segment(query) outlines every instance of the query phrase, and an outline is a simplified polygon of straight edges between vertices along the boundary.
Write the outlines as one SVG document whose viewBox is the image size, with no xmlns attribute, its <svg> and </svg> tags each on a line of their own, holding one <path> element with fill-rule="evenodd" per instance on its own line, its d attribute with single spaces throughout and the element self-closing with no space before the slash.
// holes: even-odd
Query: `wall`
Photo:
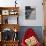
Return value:
<svg viewBox="0 0 46 46">
<path fill-rule="evenodd" d="M 43 11 L 42 0 L 34 0 L 36 1 L 32 0 L 20 0 L 22 1 L 18 0 L 17 1 L 18 4 L 16 5 L 20 7 L 19 14 L 20 15 L 19 18 L 19 22 L 20 26 L 43 26 L 44 22 L 43 24 Z M 28 5 L 33 7 L 33 5 L 36 9 L 36 20 L 26 20 L 25 17 L 25 6 L 29 6 Z M 6 0 L 0 0 L 0 6 L 2 7 L 6 6 L 5 7 L 9 6 L 7 7 L 14 6 L 15 5 L 14 1 L 16 0 L 8 0 L 10 1 Z"/>
<path fill-rule="evenodd" d="M 42 11 L 43 6 L 42 6 L 42 0 L 35 0 L 35 1 L 34 0 L 25 0 L 24 2 L 23 0 L 20 1 L 19 2 L 21 2 L 21 8 L 20 9 L 21 11 L 20 12 L 21 14 L 20 14 L 20 18 L 21 18 L 20 22 L 22 26 L 42 26 L 43 25 L 43 11 Z M 24 7 L 30 5 L 30 6 L 35 6 L 36 7 L 36 20 L 25 20 L 25 17 L 24 16 L 26 15 L 24 13 L 25 11 L 24 11 Z M 21 13 L 22 12 L 22 13 Z"/>
</svg>

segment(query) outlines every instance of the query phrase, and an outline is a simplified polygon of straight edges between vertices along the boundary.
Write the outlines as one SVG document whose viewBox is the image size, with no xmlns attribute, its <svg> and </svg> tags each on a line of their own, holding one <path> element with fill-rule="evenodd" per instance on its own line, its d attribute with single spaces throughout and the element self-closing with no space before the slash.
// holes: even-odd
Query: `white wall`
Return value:
<svg viewBox="0 0 46 46">
<path fill-rule="evenodd" d="M 43 11 L 42 0 L 17 0 L 18 5 L 16 5 L 20 7 L 19 14 L 20 15 L 19 18 L 19 24 L 22 26 L 43 26 Z M 36 7 L 36 20 L 26 20 L 25 17 L 25 6 L 29 6 L 27 5 L 34 7 L 32 6 Z M 4 7 L 4 6 L 8 7 L 6 6 L 14 6 L 15 5 L 14 1 L 16 0 L 0 0 L 0 6 Z"/>
</svg>

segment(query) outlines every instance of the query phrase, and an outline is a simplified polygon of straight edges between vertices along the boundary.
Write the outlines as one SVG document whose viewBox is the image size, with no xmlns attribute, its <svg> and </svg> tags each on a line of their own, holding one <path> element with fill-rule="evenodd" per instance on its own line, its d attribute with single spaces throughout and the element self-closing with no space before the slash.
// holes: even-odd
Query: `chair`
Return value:
<svg viewBox="0 0 46 46">
<path fill-rule="evenodd" d="M 38 40 L 36 41 L 38 41 L 36 45 L 34 46 L 41 46 L 41 45 L 38 39 L 37 38 L 37 36 L 35 32 L 34 32 L 32 28 L 31 28 L 27 29 L 27 31 L 25 33 L 23 38 L 22 39 L 21 46 L 27 46 L 26 42 L 24 41 L 27 39 L 33 36 L 34 37 Z M 30 42 L 30 44 L 31 44 L 31 43 Z"/>
</svg>

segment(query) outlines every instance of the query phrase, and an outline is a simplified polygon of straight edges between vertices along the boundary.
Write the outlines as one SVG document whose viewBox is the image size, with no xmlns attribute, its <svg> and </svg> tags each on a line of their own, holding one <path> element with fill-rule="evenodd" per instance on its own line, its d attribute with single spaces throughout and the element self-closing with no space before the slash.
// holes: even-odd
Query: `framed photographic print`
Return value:
<svg viewBox="0 0 46 46">
<path fill-rule="evenodd" d="M 11 15 L 16 15 L 18 12 L 15 10 L 10 10 L 9 13 Z"/>
<path fill-rule="evenodd" d="M 9 15 L 9 10 L 2 10 L 2 15 Z"/>
<path fill-rule="evenodd" d="M 15 15 L 8 17 L 8 24 L 17 24 L 18 22 L 18 16 L 13 16 Z"/>
<path fill-rule="evenodd" d="M 12 30 L 9 28 L 5 28 L 4 30 L 3 28 L 2 35 L 2 40 L 5 41 L 12 40 Z"/>
<path fill-rule="evenodd" d="M 2 21 L 3 24 L 8 24 L 8 16 L 3 16 Z"/>
<path fill-rule="evenodd" d="M 2 23 L 5 24 L 17 24 L 18 22 L 18 16 L 11 15 L 13 16 L 3 16 L 3 17 L 2 21 L 3 19 Z"/>
<path fill-rule="evenodd" d="M 36 19 L 36 8 L 34 6 L 33 8 L 30 6 L 25 6 L 25 19 L 32 19 L 32 20 Z"/>
</svg>

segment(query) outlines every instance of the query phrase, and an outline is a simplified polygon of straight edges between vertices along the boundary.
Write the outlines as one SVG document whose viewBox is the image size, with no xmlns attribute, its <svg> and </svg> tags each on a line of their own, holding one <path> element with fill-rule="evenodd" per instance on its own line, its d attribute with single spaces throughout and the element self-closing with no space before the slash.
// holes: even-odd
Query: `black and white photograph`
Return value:
<svg viewBox="0 0 46 46">
<path fill-rule="evenodd" d="M 33 7 L 33 8 L 30 6 L 25 6 L 25 19 L 31 19 L 35 20 L 36 18 L 36 8 Z"/>
</svg>

